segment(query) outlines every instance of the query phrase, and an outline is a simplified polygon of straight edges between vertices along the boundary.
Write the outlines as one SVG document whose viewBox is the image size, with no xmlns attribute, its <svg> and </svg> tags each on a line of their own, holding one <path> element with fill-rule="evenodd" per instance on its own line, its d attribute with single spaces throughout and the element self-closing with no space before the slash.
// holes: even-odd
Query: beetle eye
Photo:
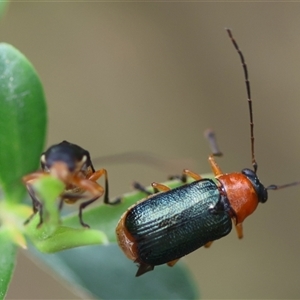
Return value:
<svg viewBox="0 0 300 300">
<path fill-rule="evenodd" d="M 86 167 L 87 156 L 85 155 L 84 154 L 82 158 L 77 164 L 77 168 L 78 166 L 81 170 L 86 169 L 87 165 Z"/>
<path fill-rule="evenodd" d="M 45 154 L 42 154 L 40 160 L 41 166 L 43 167 L 46 163 L 46 161 Z"/>
<path fill-rule="evenodd" d="M 264 188 L 263 194 L 263 198 L 261 199 L 260 200 L 261 203 L 265 203 L 267 201 L 268 197 L 268 192 L 266 188 Z"/>
<path fill-rule="evenodd" d="M 256 174 L 253 170 L 249 169 L 243 169 L 241 173 L 245 175 L 251 182 L 255 190 L 258 197 L 259 202 L 264 203 L 266 202 L 268 198 L 268 194 L 267 190 L 259 180 L 258 176 Z"/>
</svg>

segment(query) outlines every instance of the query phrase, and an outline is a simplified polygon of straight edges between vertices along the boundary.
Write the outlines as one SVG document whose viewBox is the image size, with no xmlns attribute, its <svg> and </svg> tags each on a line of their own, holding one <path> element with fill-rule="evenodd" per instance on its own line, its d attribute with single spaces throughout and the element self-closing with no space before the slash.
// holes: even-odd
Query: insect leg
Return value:
<svg viewBox="0 0 300 300">
<path fill-rule="evenodd" d="M 152 195 L 154 193 L 149 192 L 143 185 L 137 182 L 133 182 L 133 188 L 148 195 Z"/>
<path fill-rule="evenodd" d="M 222 175 L 223 173 L 216 162 L 214 158 L 214 154 L 213 154 L 209 156 L 209 162 L 211 166 L 213 172 L 215 176 Z"/>
<path fill-rule="evenodd" d="M 168 180 L 172 180 L 176 179 L 181 181 L 183 184 L 187 183 L 187 175 L 183 173 L 182 175 L 172 175 L 168 177 Z"/>
<path fill-rule="evenodd" d="M 29 216 L 29 218 L 24 221 L 24 225 L 27 225 L 38 211 L 39 213 L 40 219 L 38 224 L 37 227 L 41 226 L 43 222 L 43 206 L 42 204 L 37 197 L 34 190 L 32 186 L 32 183 L 37 179 L 43 176 L 48 176 L 42 172 L 36 172 L 25 176 L 22 179 L 25 184 L 26 184 L 26 188 L 32 201 L 33 214 Z"/>
<path fill-rule="evenodd" d="M 153 187 L 155 193 L 161 192 L 165 192 L 170 190 L 171 189 L 167 186 L 159 183 L 154 182 L 150 185 Z"/>
<path fill-rule="evenodd" d="M 101 186 L 96 182 L 89 179 L 78 178 L 77 176 L 72 179 L 72 183 L 77 186 L 88 192 L 93 196 L 91 199 L 80 204 L 79 209 L 79 219 L 82 226 L 90 228 L 88 227 L 90 226 L 83 222 L 82 215 L 82 211 L 84 208 L 92 203 L 104 194 L 104 188 Z"/>
<path fill-rule="evenodd" d="M 40 219 L 39 223 L 37 227 L 38 227 L 43 223 L 42 208 L 43 205 L 42 204 L 38 199 L 31 185 L 29 184 L 27 184 L 26 187 L 29 194 L 31 198 L 32 202 L 33 213 L 29 216 L 29 218 L 24 221 L 24 225 L 27 225 L 31 220 L 38 211 L 39 213 Z"/>
<path fill-rule="evenodd" d="M 242 223 L 238 223 L 240 224 L 235 224 L 235 226 L 238 238 L 241 239 L 243 238 L 243 228 Z"/>
<path fill-rule="evenodd" d="M 180 259 L 177 259 L 167 262 L 167 264 L 169 267 L 173 267 L 179 260 Z"/>
<path fill-rule="evenodd" d="M 203 246 L 206 248 L 209 248 L 213 242 L 214 241 L 211 241 L 207 243 Z"/>
<path fill-rule="evenodd" d="M 184 171 L 183 169 L 183 174 L 192 178 L 196 180 L 199 180 L 203 178 L 198 174 L 191 171 L 187 169 L 185 169 Z"/>
<path fill-rule="evenodd" d="M 112 204 L 116 204 L 119 202 L 109 202 L 109 192 L 108 177 L 107 170 L 105 169 L 102 169 L 95 171 L 88 179 L 95 182 L 102 176 L 104 175 L 105 179 L 104 197 L 104 202 L 105 204 L 109 204 L 114 205 Z"/>
</svg>

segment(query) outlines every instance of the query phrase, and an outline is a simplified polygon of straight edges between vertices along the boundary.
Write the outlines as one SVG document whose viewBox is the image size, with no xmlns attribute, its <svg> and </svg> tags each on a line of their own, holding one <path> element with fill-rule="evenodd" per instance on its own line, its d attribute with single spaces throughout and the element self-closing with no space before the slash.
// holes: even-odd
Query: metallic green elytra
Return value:
<svg viewBox="0 0 300 300">
<path fill-rule="evenodd" d="M 124 216 L 124 226 L 126 229 L 127 237 L 134 242 L 134 251 L 136 251 L 136 261 L 143 265 L 147 265 L 154 266 L 170 262 L 190 253 L 209 242 L 223 237 L 231 231 L 232 227 L 232 222 L 228 210 L 229 205 L 226 198 L 222 196 L 218 187 L 211 179 L 205 179 L 161 193 L 152 195 L 146 200 L 132 207 Z"/>
</svg>

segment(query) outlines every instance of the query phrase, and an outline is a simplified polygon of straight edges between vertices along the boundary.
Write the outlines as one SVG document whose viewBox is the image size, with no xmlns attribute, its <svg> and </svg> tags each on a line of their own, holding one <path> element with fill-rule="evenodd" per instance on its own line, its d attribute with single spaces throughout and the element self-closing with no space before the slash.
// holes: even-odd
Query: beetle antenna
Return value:
<svg viewBox="0 0 300 300">
<path fill-rule="evenodd" d="M 300 184 L 300 181 L 295 181 L 297 182 L 294 182 L 282 185 L 271 185 L 266 188 L 268 190 L 277 190 L 290 187 L 295 186 Z"/>
<path fill-rule="evenodd" d="M 243 55 L 238 45 L 233 37 L 233 36 L 230 29 L 226 28 L 225 30 L 226 30 L 232 42 L 240 57 L 241 62 L 243 67 L 244 74 L 246 86 L 248 103 L 250 119 L 250 129 L 251 145 L 251 149 L 252 163 L 255 174 L 257 171 L 258 166 L 255 158 L 254 149 L 254 125 L 253 118 L 252 103 L 250 85 L 248 74 L 247 64 L 246 63 Z"/>
<path fill-rule="evenodd" d="M 214 156 L 219 156 L 217 157 L 223 156 L 223 154 L 220 150 L 217 143 L 215 132 L 211 129 L 207 129 L 204 131 L 204 135 L 207 139 L 209 143 L 210 148 L 213 155 Z"/>
</svg>

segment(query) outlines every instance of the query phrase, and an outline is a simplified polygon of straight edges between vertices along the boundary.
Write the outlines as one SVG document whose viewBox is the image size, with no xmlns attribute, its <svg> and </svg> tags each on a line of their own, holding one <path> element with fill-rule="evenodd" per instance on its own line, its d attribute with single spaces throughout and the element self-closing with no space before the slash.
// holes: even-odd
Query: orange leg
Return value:
<svg viewBox="0 0 300 300">
<path fill-rule="evenodd" d="M 169 267 L 173 267 L 179 260 L 180 259 L 177 259 L 167 262 L 167 264 Z"/>
<path fill-rule="evenodd" d="M 108 177 L 106 169 L 101 169 L 97 171 L 96 171 L 93 173 L 91 175 L 88 179 L 88 180 L 96 182 L 100 177 L 104 175 L 105 179 L 105 190 L 104 199 L 104 203 L 108 204 L 109 202 L 109 192 Z"/>
<path fill-rule="evenodd" d="M 238 238 L 241 239 L 243 238 L 243 228 L 242 223 L 238 223 L 240 224 L 236 224 L 235 226 Z"/>
<path fill-rule="evenodd" d="M 155 193 L 160 192 L 165 192 L 170 190 L 170 188 L 169 187 L 159 183 L 154 182 L 150 185 L 153 187 Z"/>
<path fill-rule="evenodd" d="M 214 155 L 213 154 L 209 156 L 209 162 L 211 165 L 212 170 L 215 176 L 222 175 L 223 173 L 217 164 L 214 158 Z"/>
<path fill-rule="evenodd" d="M 213 242 L 214 241 L 211 241 L 207 243 L 203 246 L 206 248 L 209 248 Z"/>
<path fill-rule="evenodd" d="M 183 184 L 187 183 L 187 176 L 188 176 L 196 180 L 199 180 L 203 178 L 198 174 L 186 169 L 184 169 L 182 173 L 182 176 L 168 176 L 169 180 L 176 179 L 180 179 Z"/>
<path fill-rule="evenodd" d="M 83 222 L 82 216 L 82 212 L 84 208 L 95 201 L 104 194 L 105 189 L 96 182 L 89 179 L 85 179 L 75 176 L 71 181 L 71 183 L 84 190 L 85 191 L 89 192 L 92 196 L 92 198 L 91 199 L 80 204 L 79 209 L 79 219 L 82 226 L 89 228 L 89 227 L 90 226 Z"/>
<path fill-rule="evenodd" d="M 107 170 L 105 169 L 100 169 L 91 174 L 91 176 L 87 179 L 96 182 L 100 177 L 104 175 L 105 179 L 104 197 L 104 203 L 112 205 L 120 203 L 120 198 L 117 198 L 115 201 L 111 202 L 109 200 L 109 190 L 108 177 Z"/>
<path fill-rule="evenodd" d="M 91 174 L 89 178 L 87 179 L 93 181 L 97 181 L 101 176 L 105 175 L 105 178 L 107 178 L 107 170 L 105 169 L 102 169 L 98 170 Z"/>
<path fill-rule="evenodd" d="M 99 197 L 103 195 L 104 191 L 104 188 L 96 182 L 91 180 L 82 178 L 75 176 L 71 179 L 71 184 L 72 184 L 82 189 L 83 190 L 88 192 L 95 196 Z"/>
<path fill-rule="evenodd" d="M 30 182 L 35 180 L 43 176 L 47 176 L 49 174 L 42 172 L 44 171 L 38 171 L 40 172 L 36 172 L 23 176 L 22 181 L 26 184 L 30 183 Z"/>
<path fill-rule="evenodd" d="M 183 169 L 183 174 L 192 178 L 196 180 L 199 180 L 203 178 L 198 174 L 191 171 L 187 169 L 185 169 L 184 171 Z"/>
</svg>

